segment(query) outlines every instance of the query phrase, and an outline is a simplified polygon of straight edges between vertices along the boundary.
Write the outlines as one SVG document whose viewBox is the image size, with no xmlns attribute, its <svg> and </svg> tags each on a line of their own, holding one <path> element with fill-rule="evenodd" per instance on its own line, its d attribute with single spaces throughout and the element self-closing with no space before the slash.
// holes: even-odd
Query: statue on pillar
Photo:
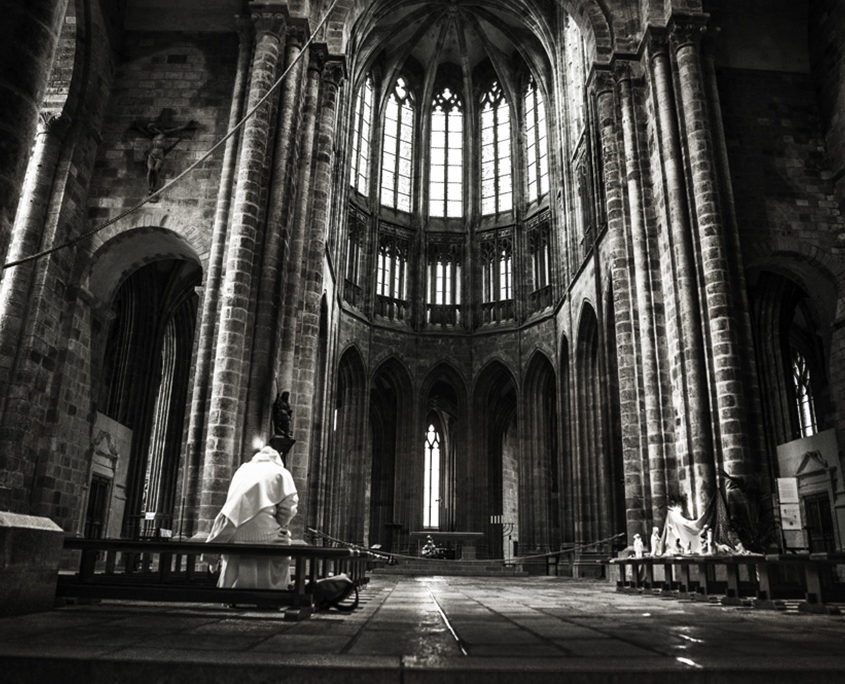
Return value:
<svg viewBox="0 0 845 684">
<path fill-rule="evenodd" d="M 270 440 L 270 444 L 284 456 L 288 452 L 295 442 L 292 431 L 292 409 L 290 404 L 288 391 L 282 391 L 277 394 L 272 407 L 272 415 L 273 435 Z"/>
</svg>

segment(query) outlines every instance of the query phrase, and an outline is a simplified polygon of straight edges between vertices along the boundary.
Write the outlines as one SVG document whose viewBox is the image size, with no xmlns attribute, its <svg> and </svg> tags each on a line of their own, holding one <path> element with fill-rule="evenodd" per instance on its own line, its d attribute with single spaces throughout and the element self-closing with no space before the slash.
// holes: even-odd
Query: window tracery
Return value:
<svg viewBox="0 0 845 684">
<path fill-rule="evenodd" d="M 508 103 L 500 84 L 495 81 L 481 99 L 481 214 L 488 215 L 511 210 L 513 205 L 511 153 L 510 111 Z"/>
<path fill-rule="evenodd" d="M 396 209 L 407 212 L 412 211 L 412 193 L 414 138 L 414 123 L 415 109 L 412 96 L 404 79 L 399 77 L 386 105 L 382 141 L 381 204 Z"/>
<path fill-rule="evenodd" d="M 548 173 L 548 149 L 545 106 L 541 90 L 533 78 L 528 81 L 524 96 L 525 113 L 527 186 L 527 201 L 535 201 L 547 194 L 549 188 Z"/>
<path fill-rule="evenodd" d="M 429 179 L 429 215 L 433 217 L 459 217 L 463 215 L 463 109 L 461 100 L 458 94 L 446 86 L 435 97 L 432 104 Z"/>
<path fill-rule="evenodd" d="M 369 177 L 370 142 L 371 134 L 373 95 L 372 79 L 368 76 L 358 93 L 354 112 L 351 163 L 350 174 L 350 184 L 360 193 L 364 194 L 368 193 Z"/>
</svg>

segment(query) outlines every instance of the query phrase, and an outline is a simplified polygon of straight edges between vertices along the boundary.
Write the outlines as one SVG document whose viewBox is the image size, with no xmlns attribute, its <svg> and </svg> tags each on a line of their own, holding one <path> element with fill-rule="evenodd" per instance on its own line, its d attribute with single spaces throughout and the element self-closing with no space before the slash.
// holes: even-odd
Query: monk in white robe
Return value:
<svg viewBox="0 0 845 684">
<path fill-rule="evenodd" d="M 225 503 L 215 520 L 207 542 L 264 543 L 290 545 L 291 537 L 288 527 L 297 510 L 298 496 L 291 473 L 285 468 L 278 452 L 270 446 L 264 446 L 249 462 L 242 464 L 234 474 Z M 290 580 L 290 557 L 256 557 L 221 554 L 220 573 L 217 586 L 223 588 L 287 589 Z"/>
</svg>

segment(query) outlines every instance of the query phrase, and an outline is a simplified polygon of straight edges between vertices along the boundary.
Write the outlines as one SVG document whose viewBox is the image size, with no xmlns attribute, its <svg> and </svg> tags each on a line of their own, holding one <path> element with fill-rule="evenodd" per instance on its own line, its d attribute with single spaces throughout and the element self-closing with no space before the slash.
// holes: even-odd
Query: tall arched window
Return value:
<svg viewBox="0 0 845 684">
<path fill-rule="evenodd" d="M 368 77 L 358 92 L 354 113 L 351 164 L 350 183 L 358 192 L 364 194 L 368 192 L 370 147 L 373 91 L 371 79 Z"/>
<path fill-rule="evenodd" d="M 798 349 L 792 348 L 792 365 L 793 383 L 795 391 L 795 399 L 798 416 L 798 421 L 801 437 L 807 437 L 817 433 L 817 422 L 812 387 L 812 379 L 809 365 L 805 356 Z"/>
<path fill-rule="evenodd" d="M 429 190 L 429 215 L 436 217 L 460 217 L 463 213 L 463 194 L 462 190 L 463 172 L 463 125 L 462 104 L 459 96 L 446 87 L 434 97 L 431 119 L 430 169 Z"/>
<path fill-rule="evenodd" d="M 440 465 L 441 437 L 433 424 L 429 424 L 425 437 L 424 485 L 423 500 L 423 528 L 439 528 L 440 476 Z"/>
<path fill-rule="evenodd" d="M 549 191 L 548 170 L 548 150 L 545 107 L 541 91 L 534 80 L 530 79 L 527 86 L 524 99 L 526 122 L 526 159 L 528 182 L 528 201 L 534 201 L 545 195 Z"/>
<path fill-rule="evenodd" d="M 382 171 L 381 180 L 381 204 L 407 212 L 411 211 L 414 114 L 413 100 L 403 78 L 399 77 L 393 91 L 388 99 L 385 114 L 383 137 Z"/>
<path fill-rule="evenodd" d="M 495 81 L 484 95 L 481 102 L 481 214 L 487 215 L 511 210 L 513 204 L 511 158 L 511 139 L 509 106 L 499 83 Z"/>
</svg>

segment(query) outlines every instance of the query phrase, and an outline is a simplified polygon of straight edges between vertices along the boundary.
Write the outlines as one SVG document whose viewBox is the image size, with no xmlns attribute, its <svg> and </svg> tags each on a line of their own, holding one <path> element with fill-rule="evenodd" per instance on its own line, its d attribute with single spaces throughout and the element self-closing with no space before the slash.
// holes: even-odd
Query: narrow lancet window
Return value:
<svg viewBox="0 0 845 684">
<path fill-rule="evenodd" d="M 372 118 L 373 88 L 369 76 L 359 91 L 354 110 L 350 184 L 360 193 L 364 194 L 368 193 L 369 173 L 370 145 Z"/>
<path fill-rule="evenodd" d="M 440 473 L 440 449 L 441 441 L 440 436 L 433 424 L 429 424 L 425 438 L 424 486 L 423 501 L 424 508 L 423 513 L 423 528 L 439 528 Z"/>
<path fill-rule="evenodd" d="M 403 78 L 399 78 L 387 102 L 384 122 L 381 185 L 381 204 L 401 211 L 410 212 L 412 207 L 412 169 L 414 118 L 414 107 L 410 92 Z"/>
<path fill-rule="evenodd" d="M 793 349 L 792 356 L 792 369 L 799 428 L 801 437 L 807 437 L 817 433 L 817 423 L 812 388 L 810 368 L 805 357 L 800 351 Z"/>
<path fill-rule="evenodd" d="M 498 82 L 494 82 L 482 99 L 481 106 L 481 201 L 482 215 L 489 215 L 512 210 L 513 202 L 512 183 L 510 115 L 508 103 Z"/>
<path fill-rule="evenodd" d="M 429 215 L 435 217 L 459 217 L 463 215 L 463 118 L 461 101 L 457 94 L 445 87 L 434 99 L 431 120 L 430 167 L 429 190 Z"/>
<path fill-rule="evenodd" d="M 526 89 L 524 98 L 526 122 L 526 158 L 528 185 L 528 201 L 534 201 L 546 195 L 549 189 L 548 172 L 548 150 L 545 107 L 541 91 L 535 81 L 531 78 Z"/>
</svg>

